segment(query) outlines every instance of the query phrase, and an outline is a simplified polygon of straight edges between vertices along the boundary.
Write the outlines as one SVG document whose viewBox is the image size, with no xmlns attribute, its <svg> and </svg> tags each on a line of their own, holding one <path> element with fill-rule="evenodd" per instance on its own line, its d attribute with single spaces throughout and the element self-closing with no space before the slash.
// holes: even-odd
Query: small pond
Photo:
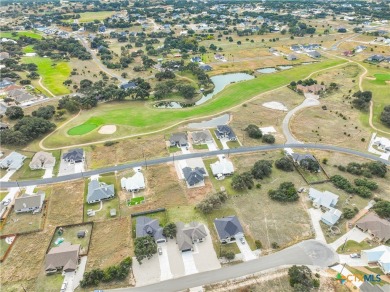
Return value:
<svg viewBox="0 0 390 292">
<path fill-rule="evenodd" d="M 268 68 L 264 68 L 258 69 L 256 71 L 260 73 L 267 74 L 273 73 L 277 72 L 277 69 L 272 67 Z"/>
<path fill-rule="evenodd" d="M 157 102 L 154 106 L 158 108 L 169 108 L 173 109 L 178 108 L 192 107 L 193 106 L 202 104 L 207 101 L 220 92 L 228 85 L 231 83 L 242 81 L 250 80 L 254 78 L 252 75 L 244 73 L 230 73 L 232 74 L 219 75 L 211 77 L 211 79 L 214 84 L 214 90 L 210 93 L 206 95 L 203 95 L 201 99 L 194 103 L 189 103 L 191 104 L 181 102 L 169 101 Z"/>
<path fill-rule="evenodd" d="M 285 70 L 293 68 L 293 66 L 287 65 L 282 65 L 278 66 L 278 69 L 283 70 Z"/>
</svg>

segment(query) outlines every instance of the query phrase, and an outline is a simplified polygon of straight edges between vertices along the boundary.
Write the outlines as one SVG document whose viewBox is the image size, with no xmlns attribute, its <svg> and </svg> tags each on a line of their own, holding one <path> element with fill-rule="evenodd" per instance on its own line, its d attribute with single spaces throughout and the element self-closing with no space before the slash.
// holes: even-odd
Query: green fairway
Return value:
<svg viewBox="0 0 390 292">
<path fill-rule="evenodd" d="M 24 53 L 32 53 L 36 51 L 34 50 L 32 45 L 29 45 L 23 48 L 23 50 Z"/>
<path fill-rule="evenodd" d="M 38 72 L 42 77 L 42 81 L 43 85 L 49 89 L 53 94 L 57 95 L 61 95 L 66 94 L 71 92 L 63 83 L 69 77 L 71 70 L 70 66 L 68 62 L 61 61 L 55 62 L 49 58 L 34 56 L 36 57 L 23 57 L 22 60 L 23 63 L 35 63 L 38 67 Z"/>
<path fill-rule="evenodd" d="M 93 130 L 98 127 L 98 125 L 93 123 L 88 123 L 88 122 L 73 128 L 68 131 L 68 134 L 71 135 L 82 135 L 87 133 Z"/>
<path fill-rule="evenodd" d="M 25 36 L 30 37 L 36 39 L 42 39 L 42 37 L 40 34 L 30 31 L 23 31 L 21 32 L 16 32 L 16 36 L 14 36 L 13 37 L 12 32 L 1 32 L 0 34 L 1 38 L 18 39 L 19 39 L 20 36 Z"/>
<path fill-rule="evenodd" d="M 386 84 L 386 81 L 390 81 L 390 74 L 374 74 L 374 78 L 375 77 L 377 82 L 380 84 Z"/>
<path fill-rule="evenodd" d="M 340 64 L 346 62 L 342 60 L 328 60 L 323 62 L 310 65 L 297 67 L 293 69 L 279 72 L 274 74 L 265 75 L 248 81 L 236 83 L 229 86 L 219 93 L 209 101 L 199 106 L 181 109 L 159 109 L 152 107 L 147 107 L 144 102 L 115 102 L 103 104 L 85 113 L 77 118 L 62 129 L 51 136 L 44 144 L 50 147 L 64 146 L 70 142 L 71 144 L 91 142 L 101 139 L 102 135 L 97 135 L 96 131 L 78 137 L 78 141 L 67 138 L 67 133 L 73 133 L 76 128 L 76 133 L 80 130 L 80 126 L 113 124 L 125 126 L 121 128 L 111 137 L 117 137 L 157 130 L 192 118 L 206 116 L 219 113 L 243 102 L 259 94 L 287 84 L 294 80 L 302 79 L 308 76 L 312 72 L 316 71 Z"/>
</svg>

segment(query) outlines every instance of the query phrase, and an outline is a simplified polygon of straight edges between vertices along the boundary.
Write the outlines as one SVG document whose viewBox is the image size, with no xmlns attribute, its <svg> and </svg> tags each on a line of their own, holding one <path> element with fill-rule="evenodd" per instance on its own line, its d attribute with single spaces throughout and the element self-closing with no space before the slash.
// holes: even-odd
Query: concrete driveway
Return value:
<svg viewBox="0 0 390 292">
<path fill-rule="evenodd" d="M 230 140 L 226 138 L 221 138 L 220 141 L 223 147 L 223 149 L 229 149 L 229 145 L 228 147 L 227 142 Z"/>
<path fill-rule="evenodd" d="M 133 258 L 133 262 L 132 266 L 134 276 L 136 280 L 136 286 L 142 286 L 152 284 L 160 281 L 161 274 L 159 262 L 158 255 L 154 255 L 151 259 L 145 259 L 143 260 L 141 266 L 138 262 L 134 256 Z"/>
<path fill-rule="evenodd" d="M 194 244 L 194 248 L 193 255 L 195 261 L 196 267 L 199 272 L 203 272 L 222 268 L 221 265 L 214 249 L 211 236 L 207 226 L 205 227 L 207 234 L 203 242 L 197 243 Z"/>
<path fill-rule="evenodd" d="M 367 233 L 362 232 L 362 231 L 355 227 L 353 228 L 345 234 L 329 245 L 331 247 L 335 250 L 336 250 L 341 246 L 343 245 L 346 240 L 351 240 L 355 241 L 359 243 L 366 239 L 370 237 Z"/>
<path fill-rule="evenodd" d="M 321 210 L 312 208 L 311 207 L 308 211 L 311 219 L 313 228 L 314 228 L 315 234 L 316 235 L 315 239 L 324 243 L 326 243 L 325 237 L 323 233 L 322 229 L 320 225 L 321 218 L 322 214 Z"/>
<path fill-rule="evenodd" d="M 50 167 L 52 168 L 45 169 L 45 174 L 44 172 L 43 178 L 49 178 L 53 177 L 53 168 L 55 167 Z"/>
<path fill-rule="evenodd" d="M 1 182 L 5 182 L 9 181 L 10 177 L 17 171 L 15 170 L 11 170 L 7 172 L 0 180 Z"/>
<path fill-rule="evenodd" d="M 79 284 L 83 277 L 83 275 L 85 271 L 87 260 L 87 256 L 83 256 L 80 258 L 80 262 L 75 273 L 73 280 L 73 290 L 77 288 L 79 285 Z"/>
<path fill-rule="evenodd" d="M 350 266 L 354 267 L 355 266 L 368 266 L 368 262 L 364 260 L 361 258 L 351 258 L 350 255 L 339 255 L 340 260 L 340 264 L 344 264 L 345 263 Z"/>
<path fill-rule="evenodd" d="M 160 243 L 159 242 L 158 247 L 162 249 L 162 254 L 158 256 L 160 267 L 160 272 L 161 270 L 160 276 L 160 280 L 162 281 L 167 280 L 173 278 L 173 277 L 170 266 L 168 254 L 167 243 Z"/>
<path fill-rule="evenodd" d="M 245 243 L 243 244 L 238 237 L 238 239 L 236 242 L 237 245 L 240 250 L 240 251 L 242 255 L 243 261 L 248 261 L 253 260 L 257 258 L 256 256 L 250 248 L 244 237 L 244 238 Z"/>
<path fill-rule="evenodd" d="M 198 273 L 198 271 L 196 267 L 195 262 L 192 251 L 187 251 L 189 252 L 182 252 L 182 259 L 184 264 L 185 274 L 186 275 L 188 275 Z"/>
<path fill-rule="evenodd" d="M 75 273 L 76 272 L 69 272 L 65 273 L 65 275 L 63 283 L 65 283 L 66 282 L 67 284 L 65 292 L 73 292 L 73 284 Z"/>
<path fill-rule="evenodd" d="M 212 142 L 208 142 L 207 144 L 209 151 L 214 151 L 218 150 L 218 148 L 213 140 Z"/>
</svg>

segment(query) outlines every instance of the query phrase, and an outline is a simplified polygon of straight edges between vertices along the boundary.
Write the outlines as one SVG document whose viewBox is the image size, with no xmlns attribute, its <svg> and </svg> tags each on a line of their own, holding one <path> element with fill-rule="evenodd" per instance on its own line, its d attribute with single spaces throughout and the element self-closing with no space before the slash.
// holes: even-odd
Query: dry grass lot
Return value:
<svg viewBox="0 0 390 292">
<path fill-rule="evenodd" d="M 88 256 L 87 267 L 87 271 L 98 268 L 103 269 L 112 265 L 116 265 L 125 258 L 132 255 L 131 228 L 130 218 L 128 217 L 100 222 L 95 222 Z"/>
<path fill-rule="evenodd" d="M 20 236 L 18 237 L 5 261 L 1 265 L 0 271 L 1 275 L 2 291 L 21 291 L 21 283 L 27 291 L 36 291 L 35 286 L 35 281 L 39 274 L 43 272 L 43 264 L 46 250 L 48 246 L 51 237 L 49 232 L 38 232 Z"/>
<path fill-rule="evenodd" d="M 166 147 L 163 134 L 159 135 L 149 136 L 138 138 L 117 141 L 119 142 L 111 146 L 104 146 L 103 144 L 93 145 L 86 149 L 88 165 L 89 170 L 105 166 L 119 164 L 131 161 L 137 161 L 144 160 L 144 154 L 147 160 L 153 157 L 159 157 L 167 155 Z"/>
<path fill-rule="evenodd" d="M 33 214 L 32 212 L 24 213 L 18 213 L 11 211 L 5 223 L 3 228 L 0 232 L 0 235 L 5 235 L 25 232 L 34 231 L 41 229 L 43 224 L 44 216 L 44 211 L 40 212 L 41 213 Z"/>
<path fill-rule="evenodd" d="M 361 150 L 366 150 L 370 139 L 371 131 L 363 126 L 360 120 L 360 111 L 351 108 L 350 99 L 345 99 L 350 89 L 354 94 L 358 89 L 357 84 L 359 79 L 360 69 L 354 63 L 328 72 L 326 71 L 319 76 L 313 76 L 319 82 L 324 81 L 326 86 L 333 82 L 337 83 L 340 87 L 339 90 L 321 99 L 321 105 L 316 107 L 312 107 L 299 112 L 295 115 L 290 124 L 293 133 L 298 140 L 306 142 L 318 142 L 327 144 L 340 145 Z M 323 110 L 321 106 L 326 106 L 328 110 Z M 366 141 L 361 141 L 363 137 Z"/>
<path fill-rule="evenodd" d="M 47 226 L 59 226 L 72 224 L 79 223 L 83 222 L 83 203 L 84 185 L 84 181 L 73 181 L 68 183 L 58 184 L 52 186 L 52 194 L 50 200 L 48 211 L 47 222 Z"/>
</svg>

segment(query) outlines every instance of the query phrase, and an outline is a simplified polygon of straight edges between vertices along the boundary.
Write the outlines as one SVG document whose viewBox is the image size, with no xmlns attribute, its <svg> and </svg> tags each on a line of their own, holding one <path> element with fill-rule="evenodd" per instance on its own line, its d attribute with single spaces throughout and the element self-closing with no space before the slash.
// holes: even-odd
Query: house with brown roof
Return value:
<svg viewBox="0 0 390 292">
<path fill-rule="evenodd" d="M 54 156 L 50 153 L 41 151 L 39 152 L 37 152 L 32 159 L 29 165 L 30 169 L 34 170 L 39 169 L 46 169 L 54 167 L 56 160 Z"/>
<path fill-rule="evenodd" d="M 369 233 L 372 237 L 376 238 L 381 242 L 385 242 L 389 240 L 390 240 L 390 222 L 387 220 L 380 218 L 377 214 L 371 212 L 359 220 L 356 224 L 356 227 L 360 229 L 364 232 L 365 232 Z"/>
<path fill-rule="evenodd" d="M 70 272 L 75 271 L 79 262 L 80 246 L 79 244 L 72 245 L 71 243 L 67 242 L 63 242 L 60 246 L 52 248 L 50 250 L 46 256 L 45 263 L 45 270 L 46 274 L 51 274 L 61 270 L 65 272 Z"/>
</svg>

